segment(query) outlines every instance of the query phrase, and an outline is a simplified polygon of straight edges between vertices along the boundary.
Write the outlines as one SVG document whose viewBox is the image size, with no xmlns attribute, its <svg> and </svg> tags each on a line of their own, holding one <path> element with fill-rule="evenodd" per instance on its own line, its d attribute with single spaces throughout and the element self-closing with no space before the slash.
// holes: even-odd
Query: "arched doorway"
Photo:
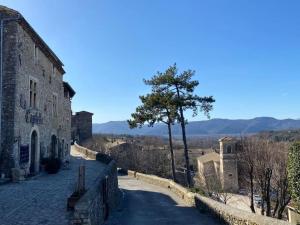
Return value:
<svg viewBox="0 0 300 225">
<path fill-rule="evenodd" d="M 38 139 L 37 132 L 35 131 L 33 131 L 31 135 L 31 148 L 30 157 L 31 155 L 30 162 L 30 173 L 33 174 L 37 171 L 36 164 L 37 159 L 36 156 L 37 158 L 38 144 Z"/>
<path fill-rule="evenodd" d="M 56 155 L 57 149 L 57 139 L 55 135 L 52 135 L 51 140 L 51 157 L 53 158 L 57 158 L 57 153 Z"/>
</svg>

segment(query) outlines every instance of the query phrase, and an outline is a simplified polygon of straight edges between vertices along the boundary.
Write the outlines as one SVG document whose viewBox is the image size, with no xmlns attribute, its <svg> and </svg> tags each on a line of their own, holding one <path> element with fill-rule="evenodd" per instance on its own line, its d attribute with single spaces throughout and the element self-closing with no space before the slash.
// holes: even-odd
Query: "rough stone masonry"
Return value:
<svg viewBox="0 0 300 225">
<path fill-rule="evenodd" d="M 3 6 L 0 6 L 1 39 L 0 58 L 1 67 L 0 72 L 0 92 L 1 126 L 0 174 L 2 177 L 11 175 L 11 169 L 14 168 L 23 171 L 24 174 L 35 174 L 39 172 L 40 168 L 40 163 L 43 158 L 50 157 L 59 158 L 62 162 L 68 159 L 70 151 L 71 129 L 71 98 L 76 94 L 69 84 L 63 81 L 63 76 L 65 72 L 63 68 L 63 64 L 54 53 L 34 30 L 19 12 L 13 10 Z"/>
</svg>

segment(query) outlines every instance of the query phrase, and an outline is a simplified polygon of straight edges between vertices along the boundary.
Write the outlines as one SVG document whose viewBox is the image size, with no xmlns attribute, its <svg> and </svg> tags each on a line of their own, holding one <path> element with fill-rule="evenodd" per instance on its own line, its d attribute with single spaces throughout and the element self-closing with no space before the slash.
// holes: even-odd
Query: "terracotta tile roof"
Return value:
<svg viewBox="0 0 300 225">
<path fill-rule="evenodd" d="M 235 139 L 236 138 L 228 137 L 224 137 L 220 139 L 219 138 L 219 142 L 228 141 L 234 141 Z"/>
</svg>

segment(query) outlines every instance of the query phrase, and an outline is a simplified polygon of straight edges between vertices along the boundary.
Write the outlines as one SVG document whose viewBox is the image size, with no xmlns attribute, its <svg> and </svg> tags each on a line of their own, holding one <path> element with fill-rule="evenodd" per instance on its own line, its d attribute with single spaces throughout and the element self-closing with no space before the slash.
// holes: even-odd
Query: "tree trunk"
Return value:
<svg viewBox="0 0 300 225">
<path fill-rule="evenodd" d="M 283 217 L 283 215 L 282 215 L 286 207 L 290 202 L 291 201 L 291 197 L 289 196 L 288 189 L 288 180 L 286 176 L 285 178 L 282 182 L 282 186 L 280 200 L 280 205 L 278 210 L 277 217 L 278 219 L 282 219 Z"/>
<path fill-rule="evenodd" d="M 279 200 L 277 196 L 275 206 L 273 212 L 272 218 L 273 216 L 275 218 L 279 205 Z M 277 195 L 278 196 L 278 192 Z"/>
<path fill-rule="evenodd" d="M 289 196 L 286 202 L 284 202 L 284 203 L 280 208 L 279 206 L 277 217 L 278 219 L 282 219 L 283 217 L 283 213 L 286 207 L 289 203 L 291 199 Z"/>
<path fill-rule="evenodd" d="M 185 122 L 184 116 L 183 113 L 183 109 L 181 105 L 179 106 L 180 116 L 180 120 L 182 131 L 182 135 L 184 147 L 184 154 L 186 166 L 186 170 L 187 184 L 189 188 L 192 187 L 192 181 L 190 169 L 189 157 L 188 153 L 188 149 L 186 137 Z M 178 99 L 180 99 L 180 95 L 179 90 L 176 86 L 177 94 Z"/>
<path fill-rule="evenodd" d="M 177 182 L 176 175 L 175 167 L 174 154 L 173 149 L 172 134 L 171 124 L 169 123 L 167 123 L 168 127 L 169 140 L 169 144 L 171 157 L 171 162 L 172 174 L 174 182 Z"/>
<path fill-rule="evenodd" d="M 266 182 L 267 186 L 266 184 L 266 204 L 267 202 L 266 216 L 271 217 L 271 200 L 270 198 L 271 184 L 272 170 L 268 168 L 266 172 L 266 180 L 267 178 Z"/>
<path fill-rule="evenodd" d="M 189 158 L 187 142 L 186 138 L 185 125 L 184 119 L 182 111 L 182 109 L 180 109 L 181 113 L 181 120 L 182 120 L 181 122 L 182 132 L 184 147 L 184 154 L 186 166 L 186 171 L 187 181 L 188 187 L 192 187 L 192 181 L 190 167 Z"/>
<path fill-rule="evenodd" d="M 254 180 L 253 171 L 254 173 L 253 168 L 253 164 L 252 166 L 251 164 L 249 173 L 250 179 L 250 190 L 251 194 L 250 192 L 251 196 L 250 203 L 250 208 L 253 213 L 255 213 L 254 200 L 254 187 L 253 178 Z"/>
<path fill-rule="evenodd" d="M 265 201 L 262 197 L 261 208 L 261 215 L 265 215 L 265 208 L 264 210 L 265 206 Z"/>
</svg>

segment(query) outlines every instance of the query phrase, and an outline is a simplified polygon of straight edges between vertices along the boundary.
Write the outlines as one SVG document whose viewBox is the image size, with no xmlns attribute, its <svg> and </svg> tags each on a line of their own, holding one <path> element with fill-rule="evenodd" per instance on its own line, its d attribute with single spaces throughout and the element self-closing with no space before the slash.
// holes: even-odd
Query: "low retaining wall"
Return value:
<svg viewBox="0 0 300 225">
<path fill-rule="evenodd" d="M 70 221 L 70 225 L 102 225 L 112 209 L 116 208 L 119 202 L 120 197 L 120 193 L 118 187 L 117 167 L 115 161 L 113 160 L 108 161 L 108 158 L 106 158 L 106 164 L 107 166 L 104 171 L 97 179 L 94 184 L 80 199 L 76 204 L 72 215 Z M 82 147 L 76 144 L 74 146 L 77 151 L 87 156 L 88 158 L 97 160 L 103 162 L 103 157 L 98 155 L 98 153 Z"/>
<path fill-rule="evenodd" d="M 195 207 L 202 213 L 209 213 L 216 217 L 225 224 L 236 225 L 289 225 L 289 223 L 284 221 L 275 219 L 268 217 L 263 216 L 256 214 L 246 212 L 226 205 L 209 198 L 191 192 L 187 189 L 176 183 L 171 180 L 166 179 L 151 175 L 142 174 L 134 171 L 128 171 L 128 175 L 152 184 L 167 188 L 168 188 L 175 193 L 181 198 L 189 205 Z"/>
<path fill-rule="evenodd" d="M 288 213 L 289 221 L 291 225 L 299 225 L 300 223 L 300 211 L 292 207 L 288 207 Z"/>
</svg>

